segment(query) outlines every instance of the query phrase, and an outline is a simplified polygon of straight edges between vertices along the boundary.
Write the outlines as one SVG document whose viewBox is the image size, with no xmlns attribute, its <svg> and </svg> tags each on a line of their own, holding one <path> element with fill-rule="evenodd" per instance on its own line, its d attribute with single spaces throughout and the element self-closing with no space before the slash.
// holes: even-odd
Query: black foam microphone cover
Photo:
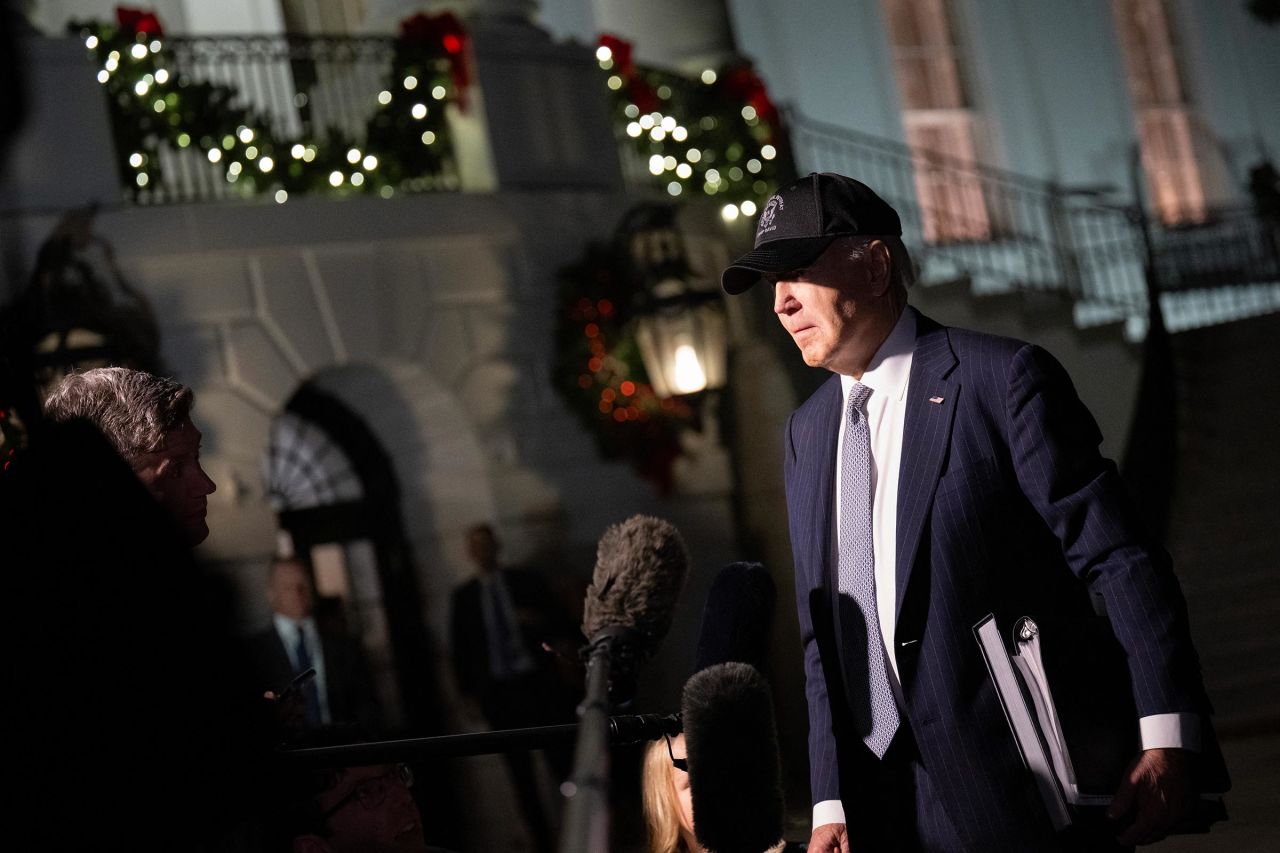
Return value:
<svg viewBox="0 0 1280 853">
<path fill-rule="evenodd" d="M 685 583 L 689 560 L 685 544 L 677 529 L 667 521 L 649 516 L 637 515 L 608 528 L 599 540 L 592 584 L 588 588 L 584 604 L 583 633 L 592 640 L 605 631 L 629 631 L 638 640 L 639 654 L 645 658 L 654 652 L 669 628 L 678 596 Z"/>
<path fill-rule="evenodd" d="M 763 671 L 770 640 L 770 632 L 776 604 L 776 589 L 773 579 L 763 565 L 757 562 L 734 562 L 722 569 L 713 582 L 706 599 L 695 661 L 695 672 L 715 664 L 733 661 L 747 663 Z"/>
<path fill-rule="evenodd" d="M 784 805 L 773 706 L 768 682 L 752 665 L 731 662 L 710 666 L 690 678 L 683 691 L 682 713 L 688 756 L 695 833 L 699 842 L 711 853 L 762 853 L 782 841 Z"/>
</svg>

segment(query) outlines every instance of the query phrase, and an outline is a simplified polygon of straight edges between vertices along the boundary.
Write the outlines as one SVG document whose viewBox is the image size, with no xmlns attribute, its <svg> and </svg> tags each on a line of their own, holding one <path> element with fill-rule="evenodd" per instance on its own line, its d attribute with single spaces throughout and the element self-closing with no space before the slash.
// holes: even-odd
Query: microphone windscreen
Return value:
<svg viewBox="0 0 1280 853">
<path fill-rule="evenodd" d="M 763 671 L 770 640 L 770 632 L 776 604 L 776 589 L 773 579 L 763 565 L 757 562 L 734 562 L 722 569 L 713 582 L 707 596 L 697 648 L 695 672 L 716 664 L 733 661 L 747 663 Z"/>
<path fill-rule="evenodd" d="M 769 685 L 762 675 L 749 664 L 732 662 L 712 666 L 690 677 L 683 691 L 682 712 L 692 796 L 694 831 L 699 842 L 711 853 L 762 853 L 782 841 L 784 804 L 773 707 Z"/>
<path fill-rule="evenodd" d="M 590 639 L 607 629 L 630 629 L 640 636 L 641 655 L 652 655 L 669 628 L 678 596 L 685 582 L 689 561 L 685 543 L 676 528 L 668 522 L 651 516 L 636 515 L 607 529 L 598 542 L 597 558 L 592 583 L 588 588 L 584 604 L 583 632 Z"/>
</svg>

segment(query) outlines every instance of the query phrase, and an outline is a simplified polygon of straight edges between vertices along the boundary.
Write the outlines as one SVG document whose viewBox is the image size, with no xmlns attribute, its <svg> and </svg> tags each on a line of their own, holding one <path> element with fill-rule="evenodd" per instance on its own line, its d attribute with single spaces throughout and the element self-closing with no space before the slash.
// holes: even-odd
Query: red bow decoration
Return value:
<svg viewBox="0 0 1280 853">
<path fill-rule="evenodd" d="M 659 109 L 660 101 L 651 85 L 641 76 L 636 74 L 633 59 L 633 48 L 632 43 L 612 34 L 605 33 L 600 36 L 598 45 L 609 49 L 614 64 L 611 70 L 623 79 L 628 97 L 639 109 L 642 113 L 649 113 Z"/>
<path fill-rule="evenodd" d="M 612 34 L 606 33 L 600 35 L 598 45 L 609 49 L 614 63 L 613 70 L 625 79 L 631 77 L 634 73 L 634 68 L 632 56 L 632 43 Z"/>
<path fill-rule="evenodd" d="M 764 83 L 748 63 L 723 70 L 718 80 L 718 87 L 727 97 L 751 106 L 759 119 L 771 132 L 778 124 L 778 110 L 769 97 Z"/>
<path fill-rule="evenodd" d="M 630 99 L 637 107 L 642 115 L 659 110 L 660 100 L 652 86 L 640 76 L 634 76 L 627 81 L 627 92 Z"/>
<path fill-rule="evenodd" d="M 116 8 L 116 17 L 120 29 L 134 33 L 158 37 L 163 36 L 163 30 L 158 18 L 153 11 L 122 6 Z"/>
<path fill-rule="evenodd" d="M 402 42 L 423 47 L 431 53 L 441 55 L 449 61 L 451 77 L 461 107 L 465 109 L 465 90 L 471 81 L 469 43 L 469 37 L 460 20 L 451 12 L 446 11 L 435 15 L 420 12 L 400 22 L 399 38 Z"/>
</svg>

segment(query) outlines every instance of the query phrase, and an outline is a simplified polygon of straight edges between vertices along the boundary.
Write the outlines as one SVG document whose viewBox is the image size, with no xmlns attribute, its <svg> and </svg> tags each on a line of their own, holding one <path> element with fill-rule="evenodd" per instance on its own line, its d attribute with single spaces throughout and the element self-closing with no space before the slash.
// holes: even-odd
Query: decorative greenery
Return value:
<svg viewBox="0 0 1280 853">
<path fill-rule="evenodd" d="M 381 177 L 393 186 L 440 174 L 452 153 L 445 120 L 445 105 L 452 100 L 463 106 L 470 75 L 467 63 L 467 36 L 457 18 L 449 12 L 433 16 L 419 13 L 403 22 L 396 42 L 388 89 L 379 94 L 380 109 L 369 122 L 366 139 L 367 148 L 383 160 L 385 171 Z"/>
<path fill-rule="evenodd" d="M 725 200 L 724 217 L 753 216 L 759 204 L 778 183 L 778 166 L 784 142 L 779 115 L 759 77 L 745 61 L 702 72 L 699 79 L 633 64 L 631 44 L 613 35 L 601 36 L 596 56 L 615 99 L 615 117 L 642 161 L 647 162 L 655 185 L 675 198 L 688 198 L 700 193 Z"/>
<path fill-rule="evenodd" d="M 631 44 L 609 34 L 601 38 L 596 57 L 615 96 L 615 120 L 641 160 L 647 162 L 655 185 L 679 200 L 702 194 L 723 199 L 725 219 L 754 215 L 758 204 L 776 184 L 783 140 L 778 114 L 758 76 L 745 63 L 703 72 L 699 80 L 633 64 Z M 680 433 L 696 425 L 696 413 L 686 398 L 660 399 L 649 384 L 636 342 L 634 310 L 644 286 L 627 246 L 627 234 L 622 233 L 612 244 L 591 243 L 581 261 L 561 271 L 560 308 L 556 336 L 556 384 L 565 400 L 596 438 L 601 453 L 608 458 L 625 457 L 664 494 L 672 488 L 672 464 L 681 452 Z"/>
<path fill-rule="evenodd" d="M 605 458 L 627 458 L 639 474 L 654 483 L 661 494 L 669 493 L 673 485 L 672 465 L 681 452 L 680 432 L 696 425 L 696 415 L 689 403 L 681 398 L 662 399 L 656 395 L 645 373 L 633 330 L 637 282 L 633 279 L 630 258 L 622 241 L 611 244 L 591 243 L 581 261 L 561 270 L 556 336 L 555 384 L 569 406 L 596 439 L 599 450 Z"/>
<path fill-rule="evenodd" d="M 316 139 L 283 137 L 268 116 L 248 104 L 234 85 L 191 80 L 177 68 L 158 18 L 150 11 L 120 7 L 115 24 L 73 23 L 69 29 L 82 37 L 100 69 L 97 76 L 107 92 L 122 181 L 140 199 L 168 194 L 160 151 L 195 149 L 216 166 L 228 183 L 246 195 L 273 192 L 278 202 L 297 192 L 375 192 L 388 197 L 398 189 L 423 189 L 440 180 L 452 155 L 443 108 L 450 102 L 465 108 L 470 77 L 467 34 L 455 16 L 418 14 L 403 21 L 395 43 L 390 72 L 361 140 L 330 126 Z M 603 35 L 596 56 L 615 95 L 617 126 L 649 169 L 656 186 L 679 198 L 700 192 L 725 199 L 725 218 L 754 215 L 757 204 L 776 183 L 782 143 L 778 114 L 757 74 L 745 62 L 702 73 L 700 80 L 633 64 L 629 42 Z M 294 63 L 301 110 L 305 117 L 307 95 L 303 68 Z"/>
<path fill-rule="evenodd" d="M 97 76 L 107 93 L 122 180 L 139 197 L 164 187 L 160 149 L 196 149 L 220 169 L 228 182 L 247 195 L 272 192 L 281 203 L 293 192 L 376 192 L 389 197 L 398 187 L 417 188 L 439 176 L 451 154 L 444 113 L 445 103 L 458 100 L 467 81 L 465 32 L 452 14 L 407 18 L 395 43 L 390 76 L 368 124 L 364 149 L 333 127 L 320 139 L 285 138 L 273 128 L 269 117 L 248 106 L 235 86 L 193 81 L 176 68 L 173 53 L 164 46 L 163 29 L 153 12 L 119 7 L 116 24 L 72 23 L 68 29 L 80 35 L 100 68 Z"/>
<path fill-rule="evenodd" d="M 631 44 L 607 34 L 600 39 L 596 57 L 615 96 L 615 120 L 641 160 L 647 162 L 655 185 L 674 198 L 685 199 L 702 194 L 724 200 L 725 219 L 754 215 L 758 205 L 777 184 L 784 141 L 779 116 L 757 74 L 744 62 L 703 72 L 699 80 L 633 64 Z M 556 385 L 571 408 L 593 434 L 605 458 L 625 457 L 664 494 L 672 488 L 672 465 L 681 452 L 680 432 L 696 426 L 696 413 L 686 398 L 659 399 L 647 378 L 636 341 L 634 311 L 644 286 L 627 246 L 626 233 L 610 244 L 591 243 L 581 261 L 561 271 L 560 308 L 556 337 Z"/>
</svg>

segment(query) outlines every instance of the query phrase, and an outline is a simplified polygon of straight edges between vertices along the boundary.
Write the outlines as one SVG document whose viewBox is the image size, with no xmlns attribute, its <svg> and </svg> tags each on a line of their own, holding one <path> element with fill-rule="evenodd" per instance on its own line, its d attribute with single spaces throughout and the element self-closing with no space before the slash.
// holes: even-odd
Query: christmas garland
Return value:
<svg viewBox="0 0 1280 853">
<path fill-rule="evenodd" d="M 285 138 L 271 126 L 270 118 L 244 103 L 236 86 L 191 80 L 176 69 L 173 52 L 165 47 L 163 26 L 152 11 L 119 7 L 115 24 L 73 22 L 68 29 L 81 36 L 100 69 L 97 76 L 107 93 L 122 182 L 138 200 L 163 196 L 164 179 L 160 148 L 196 149 L 221 169 L 228 183 L 246 196 L 273 192 L 278 202 L 297 192 L 376 192 L 387 198 L 399 189 L 425 189 L 441 184 L 453 156 L 443 106 L 453 102 L 465 109 L 471 76 L 467 32 L 452 13 L 418 14 L 403 21 L 394 44 L 391 72 L 364 133 L 364 147 L 331 127 L 324 139 Z M 655 186 L 673 196 L 686 198 L 698 191 L 725 199 L 725 218 L 754 215 L 758 204 L 777 183 L 784 140 L 777 111 L 758 75 L 744 62 L 705 72 L 697 79 L 634 64 L 629 42 L 604 34 L 596 55 L 614 97 L 619 133 L 648 167 Z"/>
<path fill-rule="evenodd" d="M 668 494 L 673 486 L 672 465 L 681 452 L 680 433 L 696 425 L 696 412 L 683 398 L 659 398 L 647 379 L 634 333 L 636 295 L 638 287 L 623 239 L 610 244 L 592 242 L 580 261 L 561 270 L 555 345 L 555 385 L 570 408 L 593 435 L 604 458 L 627 458 L 639 475 L 653 482 L 661 494 Z"/>
<path fill-rule="evenodd" d="M 698 79 L 633 63 L 631 43 L 609 34 L 600 36 L 596 57 L 613 94 L 615 118 L 634 152 L 648 167 L 654 186 L 679 199 L 703 194 L 725 200 L 724 217 L 754 216 L 757 206 L 778 183 L 785 140 L 778 111 L 770 99 L 764 83 L 744 59 L 720 68 L 704 70 Z"/>
<path fill-rule="evenodd" d="M 785 160 L 780 118 L 762 82 L 749 65 L 741 62 L 691 78 L 634 64 L 631 44 L 612 35 L 602 35 L 595 55 L 614 98 L 615 120 L 635 154 L 649 164 L 655 187 L 678 199 L 702 194 L 724 200 L 725 219 L 754 215 L 756 207 L 779 182 L 779 164 Z M 647 379 L 635 335 L 635 309 L 643 287 L 627 248 L 626 234 L 610 244 L 592 243 L 581 260 L 561 271 L 556 346 L 556 386 L 571 409 L 593 435 L 605 458 L 627 458 L 636 470 L 666 494 L 673 487 L 673 464 L 681 452 L 680 433 L 697 425 L 697 413 L 685 398 L 659 399 Z"/>
<path fill-rule="evenodd" d="M 280 203 L 296 192 L 375 192 L 388 197 L 398 189 L 422 189 L 439 182 L 452 155 L 443 106 L 453 101 L 461 104 L 471 76 L 467 64 L 467 34 L 453 14 L 416 15 L 404 21 L 394 45 L 390 75 L 366 128 L 364 147 L 331 128 L 324 139 L 287 138 L 273 128 L 270 118 L 245 104 L 238 89 L 227 84 L 193 81 L 176 69 L 174 53 L 165 47 L 163 28 L 153 12 L 120 7 L 115 24 L 72 22 L 68 30 L 81 36 L 99 68 L 97 78 L 106 91 L 122 181 L 137 199 L 152 197 L 163 184 L 160 148 L 196 149 L 222 170 L 227 181 L 246 196 L 272 192 Z"/>
</svg>

